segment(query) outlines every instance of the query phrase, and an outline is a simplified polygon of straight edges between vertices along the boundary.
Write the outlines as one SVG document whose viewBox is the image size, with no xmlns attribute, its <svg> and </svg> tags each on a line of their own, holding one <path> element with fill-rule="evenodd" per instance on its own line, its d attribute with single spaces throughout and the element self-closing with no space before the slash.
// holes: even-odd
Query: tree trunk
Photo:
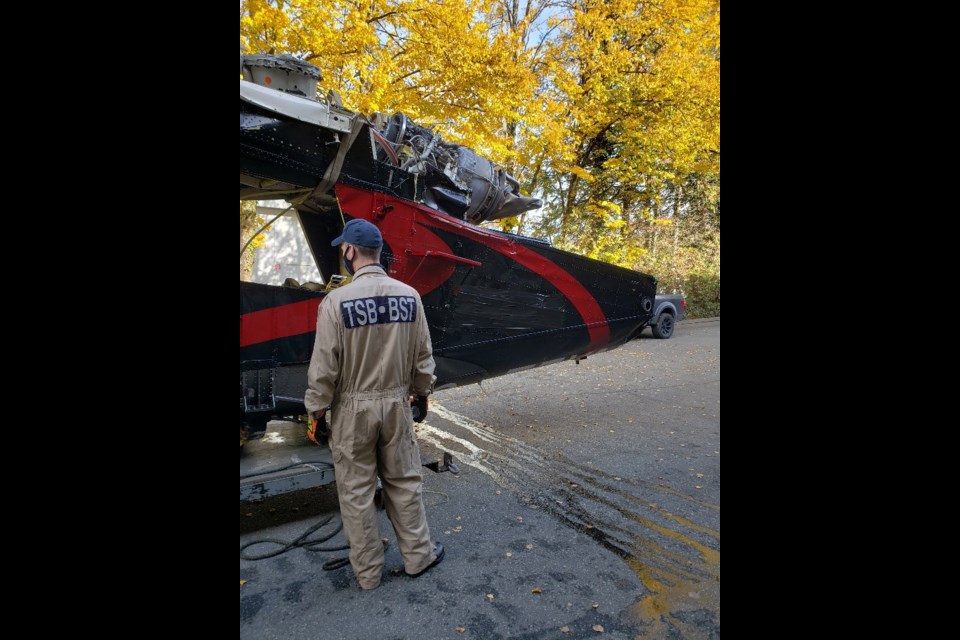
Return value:
<svg viewBox="0 0 960 640">
<path fill-rule="evenodd" d="M 240 280 L 247 282 L 252 281 L 252 274 L 254 262 L 255 252 L 256 251 L 249 247 L 240 258 Z M 256 229 L 248 229 L 241 232 L 240 243 L 239 247 L 242 248 L 251 234 Z"/>
<path fill-rule="evenodd" d="M 238 251 L 242 249 L 251 235 L 257 230 L 258 222 L 256 214 L 256 204 L 252 201 L 240 201 L 240 242 Z M 254 262 L 255 251 L 252 247 L 248 247 L 240 257 L 240 280 L 249 282 L 252 281 L 252 273 Z"/>
<path fill-rule="evenodd" d="M 570 182 L 561 214 L 561 235 L 565 237 L 568 231 L 573 211 L 573 205 L 575 190 L 575 186 L 577 182 L 578 178 L 575 174 L 570 174 Z"/>
<path fill-rule="evenodd" d="M 673 214 L 673 224 L 674 228 L 673 241 L 673 254 L 676 255 L 678 247 L 680 224 L 680 204 L 682 193 L 682 185 L 677 185 L 675 191 Z"/>
<path fill-rule="evenodd" d="M 654 230 L 652 244 L 652 257 L 655 263 L 657 259 L 658 244 L 659 232 L 659 227 L 656 223 L 657 216 L 657 212 L 655 206 L 651 205 L 651 218 L 654 222 Z"/>
</svg>

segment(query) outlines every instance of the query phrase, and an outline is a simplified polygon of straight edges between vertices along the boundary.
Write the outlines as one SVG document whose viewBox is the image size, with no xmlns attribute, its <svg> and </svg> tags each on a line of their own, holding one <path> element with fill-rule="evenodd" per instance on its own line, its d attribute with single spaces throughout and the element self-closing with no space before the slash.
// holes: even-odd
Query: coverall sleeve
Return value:
<svg viewBox="0 0 960 640">
<path fill-rule="evenodd" d="M 432 354 L 432 344 L 422 302 L 418 295 L 417 299 L 418 311 L 418 325 L 419 343 L 416 354 L 413 384 L 414 393 L 418 395 L 429 395 L 436 377 L 434 376 L 435 364 Z"/>
<path fill-rule="evenodd" d="M 305 394 L 305 406 L 309 413 L 327 408 L 332 402 L 340 369 L 340 360 L 342 349 L 342 329 L 337 321 L 335 304 L 325 298 L 318 308 L 317 326 L 314 346 L 308 370 L 308 388 Z"/>
</svg>

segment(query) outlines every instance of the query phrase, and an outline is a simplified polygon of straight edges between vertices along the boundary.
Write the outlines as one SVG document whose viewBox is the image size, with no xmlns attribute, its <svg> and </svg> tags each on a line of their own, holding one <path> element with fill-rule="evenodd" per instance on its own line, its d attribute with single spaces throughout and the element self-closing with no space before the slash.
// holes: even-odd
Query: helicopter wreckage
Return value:
<svg viewBox="0 0 960 640">
<path fill-rule="evenodd" d="M 438 389 L 480 382 L 484 379 L 616 348 L 637 336 L 650 320 L 657 285 L 654 277 L 554 248 L 544 241 L 480 227 L 482 222 L 515 215 L 542 206 L 540 200 L 520 195 L 518 182 L 496 164 L 399 114 L 368 118 L 343 108 L 335 94 L 315 99 L 320 73 L 316 67 L 290 56 L 241 56 L 240 105 L 240 199 L 285 199 L 293 203 L 300 224 L 327 288 L 342 280 L 338 249 L 329 245 L 349 219 L 363 218 L 378 226 L 384 238 L 382 263 L 389 275 L 414 287 L 422 297 L 433 344 Z M 325 293 L 319 284 L 276 286 L 240 282 L 241 427 L 253 438 L 262 435 L 270 418 L 304 415 L 303 399 L 315 333 L 317 308 Z"/>
</svg>

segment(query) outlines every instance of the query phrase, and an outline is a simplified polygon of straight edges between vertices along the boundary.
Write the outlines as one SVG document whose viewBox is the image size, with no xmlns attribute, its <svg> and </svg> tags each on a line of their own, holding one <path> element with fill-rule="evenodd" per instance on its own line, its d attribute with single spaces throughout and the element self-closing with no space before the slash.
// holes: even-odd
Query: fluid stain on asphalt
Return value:
<svg viewBox="0 0 960 640">
<path fill-rule="evenodd" d="M 303 586 L 305 585 L 305 581 L 297 581 L 286 585 L 284 592 L 283 599 L 285 602 L 294 603 L 300 603 L 303 597 Z"/>
<path fill-rule="evenodd" d="M 263 594 L 256 594 L 240 598 L 240 622 L 248 622 L 252 620 L 264 605 L 265 600 Z"/>
<path fill-rule="evenodd" d="M 529 506 L 540 508 L 563 524 L 589 536 L 622 558 L 639 578 L 646 590 L 627 613 L 652 636 L 661 637 L 679 634 L 685 638 L 719 637 L 720 617 L 720 572 L 719 531 L 677 514 L 662 505 L 670 502 L 698 507 L 690 511 L 719 511 L 719 506 L 688 495 L 667 485 L 620 478 L 562 457 L 556 461 L 547 461 L 535 447 L 496 431 L 482 423 L 449 411 L 437 403 L 431 403 L 431 411 L 457 428 L 458 433 L 451 433 L 425 422 L 420 424 L 418 438 L 457 455 L 459 461 L 489 476 L 500 485 L 518 493 Z"/>
</svg>

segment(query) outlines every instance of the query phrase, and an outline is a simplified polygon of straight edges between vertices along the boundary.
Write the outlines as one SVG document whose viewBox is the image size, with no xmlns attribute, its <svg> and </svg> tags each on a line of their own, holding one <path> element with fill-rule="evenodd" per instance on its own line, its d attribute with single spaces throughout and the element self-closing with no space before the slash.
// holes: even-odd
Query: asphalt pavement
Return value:
<svg viewBox="0 0 960 640">
<path fill-rule="evenodd" d="M 323 563 L 345 555 L 345 551 L 310 552 L 300 547 L 268 559 L 240 561 L 240 638 L 312 638 L 375 639 L 720 638 L 720 319 L 679 322 L 671 340 L 654 340 L 648 331 L 624 347 L 580 361 L 560 363 L 433 394 L 428 418 L 417 429 L 424 462 L 439 459 L 442 451 L 452 452 L 460 474 L 424 472 L 425 503 L 432 536 L 446 546 L 445 561 L 416 579 L 406 578 L 389 521 L 381 512 L 381 534 L 386 540 L 386 570 L 381 586 L 373 592 L 361 592 L 349 567 L 326 571 Z M 241 544 L 264 539 L 291 541 L 326 518 L 331 518 L 314 536 L 334 535 L 320 547 L 343 546 L 333 484 L 240 506 Z M 269 553 L 280 547 L 267 543 L 247 548 L 247 553 Z"/>
</svg>

